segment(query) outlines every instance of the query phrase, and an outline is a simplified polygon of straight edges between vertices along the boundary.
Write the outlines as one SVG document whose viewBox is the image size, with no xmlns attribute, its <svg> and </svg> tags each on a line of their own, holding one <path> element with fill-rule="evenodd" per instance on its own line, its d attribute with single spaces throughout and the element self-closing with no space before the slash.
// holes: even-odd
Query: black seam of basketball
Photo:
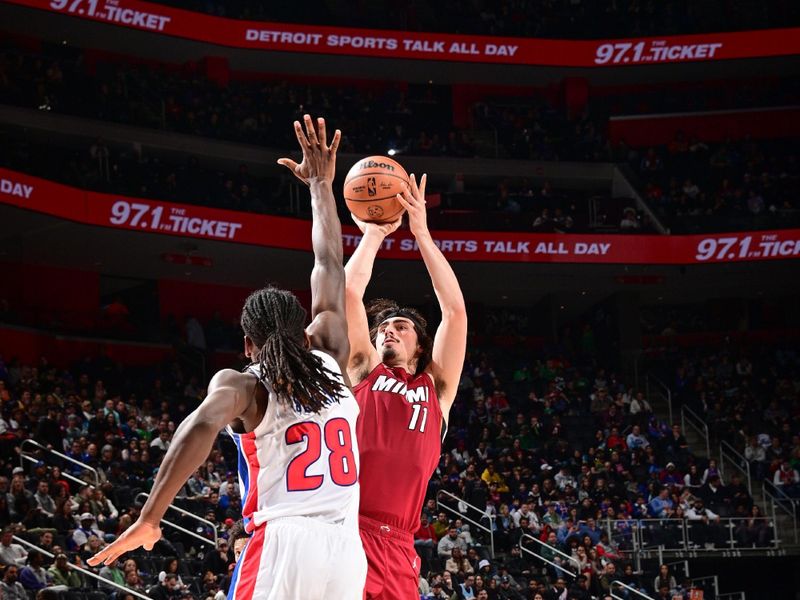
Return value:
<svg viewBox="0 0 800 600">
<path fill-rule="evenodd" d="M 362 172 L 349 178 L 345 180 L 344 185 L 345 185 L 353 179 L 363 176 L 370 175 L 379 175 L 398 178 L 408 184 L 410 180 L 408 178 L 404 179 L 404 178 L 398 175 L 388 173 L 381 171 L 375 171 L 373 172 Z"/>
<path fill-rule="evenodd" d="M 359 199 L 353 199 L 345 197 L 345 200 L 351 202 L 377 202 L 393 198 L 396 198 L 396 193 L 388 196 L 376 198 L 371 198 L 363 200 Z"/>
<path fill-rule="evenodd" d="M 405 209 L 401 207 L 401 209 L 391 215 L 387 217 L 383 217 L 381 221 L 379 222 L 392 222 L 393 218 L 397 215 L 403 212 Z"/>
</svg>

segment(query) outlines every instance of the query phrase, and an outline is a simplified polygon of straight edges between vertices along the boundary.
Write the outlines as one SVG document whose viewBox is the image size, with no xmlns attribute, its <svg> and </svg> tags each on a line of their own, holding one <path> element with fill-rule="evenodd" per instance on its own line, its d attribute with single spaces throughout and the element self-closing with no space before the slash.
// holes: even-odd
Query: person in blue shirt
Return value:
<svg viewBox="0 0 800 600">
<path fill-rule="evenodd" d="M 648 505 L 650 515 L 655 518 L 667 518 L 671 515 L 673 508 L 673 503 L 669 496 L 669 488 L 666 487 L 662 488 L 657 496 L 651 499 Z"/>
</svg>

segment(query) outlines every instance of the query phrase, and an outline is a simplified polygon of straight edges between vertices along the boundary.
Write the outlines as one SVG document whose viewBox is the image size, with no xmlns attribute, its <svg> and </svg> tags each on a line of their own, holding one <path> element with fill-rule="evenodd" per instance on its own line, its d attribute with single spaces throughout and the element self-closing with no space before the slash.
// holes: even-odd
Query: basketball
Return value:
<svg viewBox="0 0 800 600">
<path fill-rule="evenodd" d="M 349 171 L 344 181 L 344 195 L 347 206 L 351 213 L 361 220 L 367 222 L 382 223 L 395 221 L 404 209 L 396 197 L 396 193 L 401 193 L 409 182 L 408 174 L 399 163 L 385 156 L 369 156 L 358 161 Z"/>
</svg>

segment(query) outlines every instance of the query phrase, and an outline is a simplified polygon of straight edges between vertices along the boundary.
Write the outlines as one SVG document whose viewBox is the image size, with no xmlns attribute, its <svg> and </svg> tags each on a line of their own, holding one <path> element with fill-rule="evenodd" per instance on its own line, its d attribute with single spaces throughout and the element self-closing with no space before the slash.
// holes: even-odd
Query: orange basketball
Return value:
<svg viewBox="0 0 800 600">
<path fill-rule="evenodd" d="M 409 182 L 408 174 L 400 164 L 390 158 L 383 156 L 369 156 L 358 161 L 349 171 L 344 182 L 344 195 L 347 206 L 351 213 L 362 221 L 380 223 L 395 221 L 400 216 L 404 209 L 396 197 L 396 193 L 401 193 Z"/>
</svg>

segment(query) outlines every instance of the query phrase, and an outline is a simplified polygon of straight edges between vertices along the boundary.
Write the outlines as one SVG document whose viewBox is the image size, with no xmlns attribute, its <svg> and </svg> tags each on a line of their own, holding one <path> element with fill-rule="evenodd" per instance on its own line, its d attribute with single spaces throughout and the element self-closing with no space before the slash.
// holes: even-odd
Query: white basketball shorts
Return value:
<svg viewBox="0 0 800 600">
<path fill-rule="evenodd" d="M 231 600 L 362 600 L 367 570 L 367 562 L 357 528 L 331 524 L 307 517 L 285 517 L 273 520 L 255 529 L 236 565 L 227 598 Z"/>
</svg>

